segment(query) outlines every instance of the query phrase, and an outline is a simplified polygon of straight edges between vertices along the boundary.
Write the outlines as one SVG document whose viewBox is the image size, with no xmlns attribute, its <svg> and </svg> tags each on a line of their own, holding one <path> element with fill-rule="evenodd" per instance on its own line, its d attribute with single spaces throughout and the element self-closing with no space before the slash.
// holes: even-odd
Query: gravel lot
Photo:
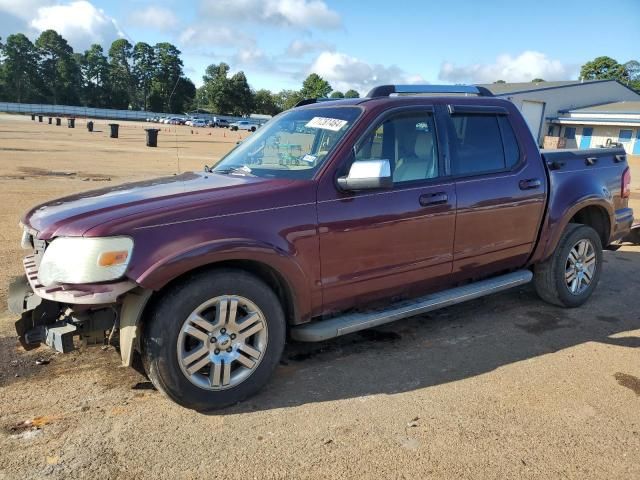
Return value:
<svg viewBox="0 0 640 480">
<path fill-rule="evenodd" d="M 528 286 L 371 331 L 313 345 L 289 344 L 273 380 L 263 392 L 241 405 L 208 416 L 173 405 L 152 388 L 147 379 L 136 371 L 120 367 L 117 351 L 97 348 L 61 356 L 42 348 L 27 353 L 18 348 L 10 314 L 0 312 L 0 479 L 51 478 L 377 478 L 640 478 L 640 259 L 640 247 L 626 246 L 616 252 L 605 252 L 605 270 L 595 295 L 583 309 L 565 310 L 543 304 Z M 80 120 L 75 130 L 30 122 L 30 118 L 0 115 L 0 302 L 6 304 L 6 279 L 20 273 L 18 216 L 29 206 L 70 192 L 177 172 L 176 143 L 182 171 L 213 163 L 237 141 L 239 134 L 199 128 L 197 135 L 184 126 L 160 133 L 158 150 L 144 148 L 144 123 L 122 123 L 120 139 L 109 139 L 106 122 L 97 122 L 96 133 L 89 134 Z M 640 172 L 634 182 L 633 203 L 640 212 Z M 637 173 L 640 159 L 632 160 Z"/>
</svg>

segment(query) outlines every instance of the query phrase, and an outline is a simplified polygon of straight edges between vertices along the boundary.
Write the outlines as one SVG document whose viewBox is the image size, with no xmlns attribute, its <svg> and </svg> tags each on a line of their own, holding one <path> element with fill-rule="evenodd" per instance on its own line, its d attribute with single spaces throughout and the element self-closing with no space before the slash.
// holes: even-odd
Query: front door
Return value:
<svg viewBox="0 0 640 480">
<path fill-rule="evenodd" d="M 593 132 L 593 128 L 589 127 L 584 127 L 582 131 L 582 134 L 580 142 L 580 148 L 582 149 L 586 149 L 590 148 L 591 143 L 591 139 Z"/>
<path fill-rule="evenodd" d="M 366 134 L 356 145 L 355 157 L 344 162 L 342 168 L 346 173 L 351 162 L 370 159 L 389 159 L 395 185 L 390 189 L 356 192 L 342 192 L 333 186 L 319 192 L 318 205 L 318 220 L 320 236 L 321 274 L 324 311 L 334 311 L 361 305 L 377 299 L 418 294 L 437 285 L 442 278 L 450 274 L 452 266 L 452 253 L 455 225 L 456 196 L 454 183 L 449 179 L 441 179 L 442 168 L 433 113 L 426 107 L 390 114 Z"/>
<path fill-rule="evenodd" d="M 496 108 L 494 113 L 486 109 L 481 112 L 473 111 L 467 107 L 454 105 L 450 110 L 447 129 L 451 160 L 451 171 L 456 180 L 457 212 L 454 248 L 453 272 L 465 278 L 480 277 L 523 265 L 534 247 L 546 200 L 546 175 L 542 163 L 532 156 L 526 161 L 517 140 L 506 110 Z"/>
</svg>

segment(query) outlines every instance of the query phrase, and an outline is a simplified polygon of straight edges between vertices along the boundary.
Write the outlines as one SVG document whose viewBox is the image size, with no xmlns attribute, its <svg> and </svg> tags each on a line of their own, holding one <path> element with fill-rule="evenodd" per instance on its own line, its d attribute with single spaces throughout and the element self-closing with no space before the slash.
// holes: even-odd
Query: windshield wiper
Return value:
<svg viewBox="0 0 640 480">
<path fill-rule="evenodd" d="M 215 169 L 209 168 L 210 172 L 222 174 L 232 174 L 251 175 L 251 169 L 247 166 L 236 166 L 220 169 Z"/>
</svg>

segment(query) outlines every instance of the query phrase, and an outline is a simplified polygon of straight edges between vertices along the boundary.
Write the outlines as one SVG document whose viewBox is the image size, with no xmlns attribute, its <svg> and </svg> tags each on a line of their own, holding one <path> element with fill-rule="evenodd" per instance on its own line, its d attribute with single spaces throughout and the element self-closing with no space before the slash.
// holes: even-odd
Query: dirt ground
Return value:
<svg viewBox="0 0 640 480">
<path fill-rule="evenodd" d="M 18 348 L 10 314 L 0 314 L 0 479 L 51 478 L 342 478 L 640 478 L 640 274 L 640 247 L 626 246 L 616 252 L 605 252 L 605 270 L 598 288 L 587 306 L 570 311 L 545 305 L 528 286 L 379 329 L 313 345 L 289 344 L 274 378 L 262 393 L 242 404 L 209 416 L 175 406 L 152 388 L 147 379 L 135 371 L 121 367 L 115 350 L 92 349 L 59 356 L 44 348 L 25 353 Z M 89 134 L 82 119 L 71 129 L 32 122 L 29 117 L 0 116 L 0 302 L 5 305 L 7 278 L 21 273 L 18 220 L 30 205 L 76 191 L 177 172 L 192 170 L 217 161 L 241 136 L 225 130 L 162 126 L 157 150 L 144 147 L 144 123 L 121 122 L 120 139 L 109 139 L 107 122 L 96 121 L 96 132 Z M 640 213 L 640 157 L 633 159 L 633 204 Z"/>
</svg>

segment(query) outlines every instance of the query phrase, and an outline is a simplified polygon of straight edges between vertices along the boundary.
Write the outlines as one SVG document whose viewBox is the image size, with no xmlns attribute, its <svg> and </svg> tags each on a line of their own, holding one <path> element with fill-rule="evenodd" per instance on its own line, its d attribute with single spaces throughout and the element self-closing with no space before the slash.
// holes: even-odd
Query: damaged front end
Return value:
<svg viewBox="0 0 640 480">
<path fill-rule="evenodd" d="M 119 330 L 119 308 L 115 305 L 84 305 L 80 304 L 72 305 L 45 298 L 35 294 L 26 276 L 14 278 L 9 287 L 9 311 L 21 317 L 14 323 L 20 343 L 27 351 L 37 347 L 43 343 L 61 353 L 68 353 L 75 348 L 74 337 L 79 337 L 80 342 L 85 345 L 104 345 L 107 339 L 107 331 L 111 335 Z"/>
<path fill-rule="evenodd" d="M 142 310 L 151 294 L 123 275 L 133 247 L 131 240 L 125 237 L 93 238 L 72 237 L 55 239 L 51 241 L 40 240 L 36 231 L 24 226 L 22 247 L 30 252 L 23 260 L 25 275 L 15 278 L 9 285 L 9 310 L 20 317 L 15 326 L 20 342 L 25 349 L 30 350 L 44 343 L 59 352 L 66 353 L 74 349 L 78 343 L 85 345 L 103 345 L 119 333 L 121 353 L 124 365 L 131 365 L 134 350 L 137 346 L 137 329 Z"/>
</svg>

